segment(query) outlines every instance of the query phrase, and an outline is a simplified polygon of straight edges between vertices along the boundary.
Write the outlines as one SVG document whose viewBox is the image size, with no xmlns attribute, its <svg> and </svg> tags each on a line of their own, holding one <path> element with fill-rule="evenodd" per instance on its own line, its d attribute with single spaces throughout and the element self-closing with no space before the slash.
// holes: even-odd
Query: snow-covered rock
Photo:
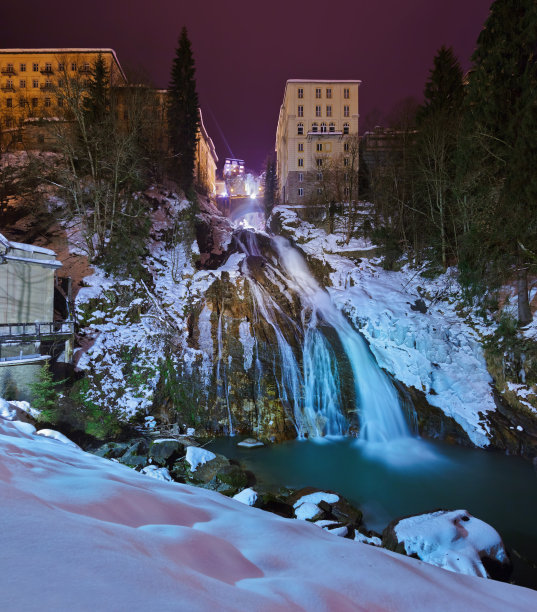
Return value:
<svg viewBox="0 0 537 612">
<path fill-rule="evenodd" d="M 160 468 L 156 465 L 149 465 L 143 468 L 142 468 L 141 472 L 146 475 L 157 480 L 169 482 L 173 482 L 173 479 L 170 474 L 167 468 Z"/>
<path fill-rule="evenodd" d="M 41 436 L 55 440 L 64 444 L 67 444 L 79 448 L 79 447 L 66 436 L 58 431 L 50 429 L 41 429 L 36 432 L 36 434 Z"/>
<path fill-rule="evenodd" d="M 192 446 L 188 446 L 186 450 L 186 461 L 190 464 L 191 471 L 195 471 L 197 467 L 206 463 L 216 458 L 216 454 L 212 452 L 202 448 Z"/>
<path fill-rule="evenodd" d="M 246 488 L 241 491 L 232 497 L 234 499 L 240 502 L 249 506 L 253 506 L 257 500 L 258 494 L 251 488 Z"/>
<path fill-rule="evenodd" d="M 301 505 L 305 503 L 317 504 L 322 501 L 323 501 L 329 504 L 333 504 L 338 502 L 340 498 L 337 494 L 319 491 L 309 494 L 305 495 L 299 498 L 292 506 L 296 509 Z"/>
<path fill-rule="evenodd" d="M 454 511 L 440 511 L 414 516 L 397 521 L 393 526 L 389 526 L 385 532 L 385 540 L 390 541 L 394 535 L 398 545 L 402 545 L 407 555 L 415 554 L 423 561 L 454 572 L 483 577 L 489 577 L 482 560 L 488 559 L 508 567 L 510 563 L 501 538 L 493 527 L 469 514 L 465 509 Z M 389 546 L 394 549 L 392 541 Z"/>
<path fill-rule="evenodd" d="M 310 502 L 306 502 L 301 504 L 295 508 L 295 515 L 297 519 L 302 520 L 312 520 L 322 515 L 323 514 L 320 508 L 315 504 Z"/>
</svg>

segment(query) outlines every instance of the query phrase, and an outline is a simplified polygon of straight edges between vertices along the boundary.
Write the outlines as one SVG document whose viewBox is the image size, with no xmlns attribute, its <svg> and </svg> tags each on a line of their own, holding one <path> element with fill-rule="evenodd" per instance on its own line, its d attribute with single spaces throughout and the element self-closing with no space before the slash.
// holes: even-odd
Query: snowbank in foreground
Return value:
<svg viewBox="0 0 537 612">
<path fill-rule="evenodd" d="M 313 610 L 317 611 L 426 610 L 459 611 L 464 609 L 492 611 L 537 609 L 537 593 L 520 587 L 454 574 L 405 557 L 337 537 L 305 522 L 280 518 L 206 490 L 159 481 L 56 440 L 38 436 L 15 423 L 0 418 L 0 524 L 2 531 L 2 600 L 5 610 L 176 610 L 188 607 L 189 611 L 224 610 Z"/>
</svg>

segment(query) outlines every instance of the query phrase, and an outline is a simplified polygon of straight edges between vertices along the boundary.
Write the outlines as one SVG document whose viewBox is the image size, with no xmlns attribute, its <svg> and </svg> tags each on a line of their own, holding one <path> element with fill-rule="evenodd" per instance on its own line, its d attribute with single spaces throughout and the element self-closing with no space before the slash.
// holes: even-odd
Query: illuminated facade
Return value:
<svg viewBox="0 0 537 612">
<path fill-rule="evenodd" d="M 210 196 L 216 196 L 216 170 L 218 159 L 212 139 L 208 135 L 203 120 L 201 109 L 200 110 L 200 120 L 197 138 L 195 162 L 195 178 L 199 186 L 203 188 Z"/>
<path fill-rule="evenodd" d="M 78 88 L 82 95 L 91 76 L 91 70 L 99 55 L 103 57 L 109 72 L 111 86 L 124 85 L 127 81 L 114 50 L 110 49 L 70 48 L 57 48 L 55 49 L 0 49 L 0 121 L 3 147 L 20 148 L 47 145 L 47 131 L 42 129 L 45 122 L 56 120 L 63 117 L 64 93 L 67 87 L 74 86 Z"/>
<path fill-rule="evenodd" d="M 237 159 L 231 158 L 226 158 L 223 171 L 223 175 L 227 178 L 232 177 L 244 175 L 245 171 L 245 165 L 244 160 Z"/>
<path fill-rule="evenodd" d="M 314 80 L 292 79 L 287 81 L 278 121 L 275 147 L 277 159 L 277 172 L 280 189 L 280 198 L 283 203 L 299 204 L 308 201 L 322 175 L 323 168 L 331 158 L 345 154 L 345 141 L 351 136 L 358 134 L 358 124 L 359 80 Z"/>
</svg>

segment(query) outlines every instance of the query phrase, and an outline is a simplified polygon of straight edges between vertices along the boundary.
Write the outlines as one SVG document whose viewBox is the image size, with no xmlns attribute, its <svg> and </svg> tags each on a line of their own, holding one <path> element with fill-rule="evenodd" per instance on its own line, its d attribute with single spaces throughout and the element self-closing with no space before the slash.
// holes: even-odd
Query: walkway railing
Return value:
<svg viewBox="0 0 537 612">
<path fill-rule="evenodd" d="M 52 322 L 15 323 L 0 324 L 0 342 L 8 340 L 29 339 L 34 338 L 39 339 L 45 337 L 69 336 L 74 334 L 74 321 L 55 321 Z"/>
</svg>

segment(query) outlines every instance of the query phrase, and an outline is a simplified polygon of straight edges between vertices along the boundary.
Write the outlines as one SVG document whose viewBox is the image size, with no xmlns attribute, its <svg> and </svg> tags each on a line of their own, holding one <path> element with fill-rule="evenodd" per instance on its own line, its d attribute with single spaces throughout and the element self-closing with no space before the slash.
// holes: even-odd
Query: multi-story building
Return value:
<svg viewBox="0 0 537 612">
<path fill-rule="evenodd" d="M 358 135 L 358 91 L 361 80 L 325 80 L 291 79 L 286 84 L 283 102 L 280 109 L 276 138 L 277 173 L 280 189 L 280 198 L 282 202 L 296 204 L 309 201 L 322 178 L 323 168 L 330 164 L 330 160 L 345 155 L 350 137 Z"/>
<path fill-rule="evenodd" d="M 167 115 L 167 90 L 156 90 L 137 84 L 129 83 L 113 49 L 58 48 L 54 49 L 0 49 L 0 145 L 5 149 L 31 149 L 54 150 L 56 145 L 57 130 L 53 129 L 58 121 L 69 121 L 67 97 L 82 97 L 87 95 L 87 88 L 96 60 L 100 55 L 104 59 L 109 75 L 109 81 L 114 94 L 114 111 L 119 122 L 127 126 L 129 121 L 143 121 L 151 124 L 147 131 L 151 139 L 150 147 L 167 152 L 168 144 Z M 215 195 L 216 166 L 218 159 L 213 142 L 208 135 L 200 112 L 195 164 L 195 178 L 199 185 L 211 195 Z"/>
<path fill-rule="evenodd" d="M 113 49 L 67 48 L 53 49 L 0 49 L 0 131 L 3 147 L 9 146 L 13 148 L 32 147 L 45 144 L 49 135 L 42 125 L 48 121 L 63 117 L 64 91 L 74 83 L 78 84 L 80 92 L 84 91 L 90 77 L 93 65 L 100 54 L 103 58 L 108 68 L 111 86 L 123 85 L 128 81 Z"/>
</svg>

